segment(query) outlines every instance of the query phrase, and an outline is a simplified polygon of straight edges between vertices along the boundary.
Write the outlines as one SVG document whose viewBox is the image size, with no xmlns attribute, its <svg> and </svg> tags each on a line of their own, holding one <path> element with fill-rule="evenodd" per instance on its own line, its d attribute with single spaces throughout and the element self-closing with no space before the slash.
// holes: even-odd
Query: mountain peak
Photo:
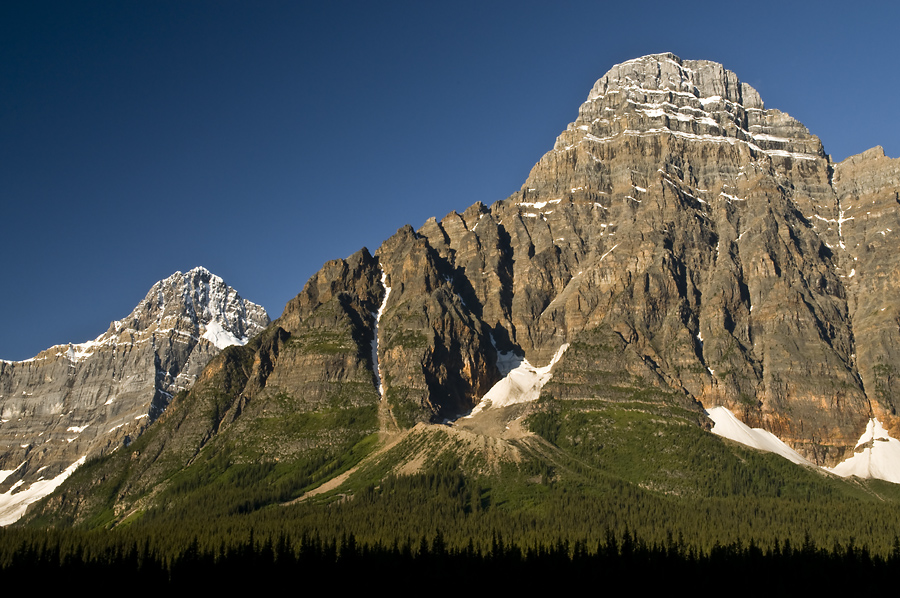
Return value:
<svg viewBox="0 0 900 598">
<path fill-rule="evenodd" d="M 788 177 L 795 161 L 816 161 L 815 170 L 825 172 L 828 159 L 819 140 L 802 124 L 785 113 L 765 107 L 758 93 L 719 63 L 703 60 L 683 60 L 672 53 L 645 56 L 616 65 L 594 84 L 577 117 L 557 139 L 555 145 L 532 170 L 521 191 L 530 198 L 548 201 L 567 196 L 593 201 L 599 196 L 614 194 L 611 168 L 618 163 L 630 173 L 633 167 L 627 165 L 638 145 L 644 145 L 655 154 L 646 157 L 648 171 L 637 178 L 653 178 L 660 165 L 671 162 L 682 169 L 689 164 L 698 172 L 706 171 L 720 179 L 718 169 L 711 167 L 710 154 L 735 164 L 751 163 L 765 169 L 776 167 Z M 705 188 L 717 181 L 697 181 Z"/>
<path fill-rule="evenodd" d="M 201 266 L 184 273 L 178 272 L 154 284 L 144 299 L 129 316 L 112 324 L 110 331 L 117 333 L 123 328 L 137 330 L 148 330 L 152 328 L 163 331 L 175 328 L 191 335 L 206 338 L 206 329 L 212 324 L 215 331 L 228 333 L 214 335 L 216 339 L 231 339 L 235 341 L 228 344 L 241 344 L 260 331 L 269 320 L 264 308 L 241 298 L 239 294 L 225 283 L 223 279 Z M 223 341 L 207 338 L 220 348 L 224 348 Z M 250 322 L 262 322 L 262 326 Z"/>
<path fill-rule="evenodd" d="M 55 346 L 24 362 L 0 362 L 0 443 L 7 448 L 0 456 L 0 469 L 10 476 L 0 482 L 0 526 L 18 519 L 28 505 L 55 489 L 55 484 L 33 484 L 53 477 L 57 486 L 88 456 L 103 454 L 128 443 L 162 412 L 174 394 L 191 386 L 206 363 L 222 349 L 235 344 L 243 345 L 270 321 L 263 307 L 242 299 L 235 290 L 205 268 L 197 267 L 186 273 L 178 272 L 154 284 L 144 298 L 127 317 L 112 322 L 108 330 L 93 340 L 84 343 Z"/>
<path fill-rule="evenodd" d="M 757 91 L 747 84 L 740 82 L 736 74 L 715 62 L 704 60 L 684 60 L 671 53 L 649 55 L 630 60 L 614 66 L 595 84 L 589 96 L 588 101 L 596 99 L 614 90 L 638 89 L 644 91 L 668 92 L 676 95 L 685 94 L 702 99 L 718 97 L 728 101 L 742 105 L 745 109 L 764 109 L 764 105 Z"/>
</svg>

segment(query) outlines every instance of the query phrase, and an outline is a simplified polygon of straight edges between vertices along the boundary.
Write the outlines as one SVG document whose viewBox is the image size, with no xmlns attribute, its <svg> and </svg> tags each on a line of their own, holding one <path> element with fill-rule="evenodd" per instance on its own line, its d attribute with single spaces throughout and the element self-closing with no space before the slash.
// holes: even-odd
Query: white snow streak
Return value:
<svg viewBox="0 0 900 598">
<path fill-rule="evenodd" d="M 517 205 L 521 206 L 534 208 L 539 210 L 543 208 L 549 204 L 557 204 L 561 202 L 563 198 L 559 198 L 546 201 L 536 202 L 518 202 Z"/>
<path fill-rule="evenodd" d="M 599 262 L 602 262 L 604 258 L 610 254 L 617 246 L 618 248 L 618 244 L 617 244 L 614 246 L 605 253 L 600 257 Z"/>
<path fill-rule="evenodd" d="M 378 342 L 379 326 L 380 320 L 385 310 L 391 290 L 386 281 L 387 279 L 386 273 L 382 269 L 381 276 L 381 281 L 385 291 L 383 299 L 378 311 L 372 314 L 375 319 L 375 323 L 372 344 L 372 355 L 373 371 L 375 376 L 376 386 L 380 397 L 383 399 L 384 395 L 380 365 L 378 358 Z"/>
</svg>

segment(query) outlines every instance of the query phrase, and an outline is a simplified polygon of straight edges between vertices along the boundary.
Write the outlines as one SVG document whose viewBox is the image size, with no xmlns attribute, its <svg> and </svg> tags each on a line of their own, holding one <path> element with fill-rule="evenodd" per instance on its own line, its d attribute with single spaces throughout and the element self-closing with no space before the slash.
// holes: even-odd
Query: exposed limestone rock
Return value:
<svg viewBox="0 0 900 598">
<path fill-rule="evenodd" d="M 880 420 L 895 438 L 900 430 L 900 418 L 897 413 L 900 402 L 900 314 L 900 236 L 900 159 L 885 158 L 882 147 L 876 147 L 835 165 L 834 184 L 838 199 L 838 215 L 832 226 L 839 232 L 840 276 L 847 290 L 848 303 L 855 341 L 854 361 L 871 403 L 872 416 Z"/>
</svg>

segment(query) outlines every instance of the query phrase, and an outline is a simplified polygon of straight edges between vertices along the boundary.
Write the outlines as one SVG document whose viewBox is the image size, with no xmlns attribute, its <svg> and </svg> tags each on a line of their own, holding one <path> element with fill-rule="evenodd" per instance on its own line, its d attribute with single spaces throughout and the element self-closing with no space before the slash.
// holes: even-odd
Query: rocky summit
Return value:
<svg viewBox="0 0 900 598">
<path fill-rule="evenodd" d="M 631 440 L 649 448 L 662 436 L 680 439 L 678 429 L 711 430 L 708 409 L 725 408 L 746 426 L 763 429 L 787 444 L 797 460 L 832 467 L 877 443 L 873 432 L 899 438 L 900 309 L 896 287 L 900 278 L 900 162 L 877 148 L 835 164 L 814 135 L 788 114 L 766 107 L 757 92 L 719 64 L 658 53 L 616 65 L 595 83 L 574 120 L 534 167 L 520 190 L 488 207 L 480 202 L 419 227 L 404 226 L 372 254 L 365 248 L 347 258 L 326 263 L 266 331 L 245 346 L 215 357 L 186 396 L 167 410 L 140 448 L 110 460 L 106 472 L 117 472 L 115 518 L 150 506 L 178 468 L 220 467 L 217 463 L 306 463 L 296 488 L 310 488 L 374 450 L 373 438 L 448 437 L 499 454 L 535 454 L 547 448 L 519 440 L 535 433 L 576 455 L 616 466 L 621 438 L 636 434 L 638 418 L 647 436 Z M 44 508 L 64 510 L 77 520 L 102 503 L 83 494 L 103 484 L 104 474 L 84 475 L 79 498 L 62 493 Z M 684 474 L 658 467 L 633 482 L 666 492 L 685 493 Z M 62 377 L 90 347 L 59 350 Z M 149 373 L 153 380 L 178 380 L 181 372 L 162 367 Z M 413 451 L 399 471 L 408 471 L 424 453 Z M 92 393 L 95 407 L 121 392 Z M 65 411 L 42 402 L 47 419 Z M 37 373 L 38 365 L 4 365 Z M 3 390 L 22 404 L 17 387 Z M 156 401 L 172 391 L 160 385 Z M 154 413 L 129 411 L 124 419 Z M 69 430 L 84 425 L 67 419 Z"/>
<path fill-rule="evenodd" d="M 790 115 L 765 107 L 758 93 L 721 65 L 661 53 L 615 66 L 593 86 L 577 117 L 533 169 L 519 193 L 488 208 L 480 204 L 426 223 L 417 231 L 402 229 L 379 249 L 368 279 L 375 288 L 382 270 L 392 290 L 381 320 L 387 403 L 391 411 L 412 414 L 413 419 L 436 421 L 471 408 L 500 374 L 487 365 L 496 362 L 494 346 L 521 354 L 533 363 L 547 363 L 562 346 L 592 337 L 608 350 L 609 357 L 564 355 L 548 391 L 559 397 L 610 397 L 609 385 L 599 384 L 598 370 L 630 386 L 650 386 L 676 392 L 702 415 L 703 407 L 726 406 L 748 424 L 769 430 L 811 461 L 830 466 L 851 455 L 870 418 L 877 418 L 898 437 L 895 379 L 898 366 L 898 306 L 894 290 L 898 276 L 898 161 L 885 158 L 879 147 L 834 165 L 816 137 Z"/>
<path fill-rule="evenodd" d="M 109 329 L 91 342 L 53 346 L 31 359 L 18 362 L 0 361 L 0 471 L 0 522 L 5 523 L 21 514 L 27 504 L 52 491 L 80 463 L 127 445 L 160 415 L 177 392 L 190 388 L 208 361 L 227 346 L 244 344 L 270 322 L 264 308 L 241 298 L 235 290 L 204 268 L 196 268 L 186 273 L 178 272 L 154 285 L 129 316 L 111 323 Z"/>
</svg>

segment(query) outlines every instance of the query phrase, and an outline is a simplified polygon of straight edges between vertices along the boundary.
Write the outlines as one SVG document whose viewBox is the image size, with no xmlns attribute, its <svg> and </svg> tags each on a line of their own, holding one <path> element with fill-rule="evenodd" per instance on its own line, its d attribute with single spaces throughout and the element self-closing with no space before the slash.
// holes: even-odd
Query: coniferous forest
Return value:
<svg viewBox="0 0 900 598">
<path fill-rule="evenodd" d="M 217 492 L 215 485 L 183 486 L 165 508 L 153 508 L 113 527 L 57 524 L 38 520 L 0 530 L 0 569 L 5 579 L 21 577 L 65 585 L 99 579 L 125 583 L 139 578 L 145 587 L 165 587 L 201 578 L 208 585 L 231 588 L 259 584 L 260 580 L 321 579 L 344 587 L 365 586 L 384 575 L 407 584 L 451 579 L 508 588 L 552 587 L 570 578 L 607 585 L 611 576 L 629 580 L 646 590 L 682 586 L 738 592 L 765 591 L 779 595 L 817 588 L 858 590 L 884 587 L 900 572 L 900 555 L 894 486 L 880 483 L 859 484 L 857 497 L 826 479 L 810 483 L 807 496 L 735 495 L 684 498 L 660 494 L 612 477 L 584 486 L 566 483 L 550 470 L 507 471 L 492 477 L 466 476 L 459 460 L 449 458 L 432 463 L 427 471 L 409 475 L 388 475 L 377 484 L 362 485 L 353 494 L 337 493 L 290 504 L 265 499 L 265 468 L 232 477 L 231 492 Z M 747 454 L 772 467 L 781 465 L 774 456 Z"/>
</svg>

